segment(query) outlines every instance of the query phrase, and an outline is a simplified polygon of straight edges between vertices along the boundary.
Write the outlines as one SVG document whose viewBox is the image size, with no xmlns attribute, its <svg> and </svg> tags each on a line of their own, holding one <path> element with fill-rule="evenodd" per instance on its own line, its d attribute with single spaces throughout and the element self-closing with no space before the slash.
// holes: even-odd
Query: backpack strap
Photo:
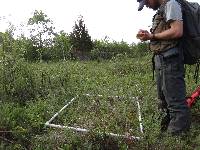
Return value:
<svg viewBox="0 0 200 150">
<path fill-rule="evenodd" d="M 156 54 L 154 53 L 152 57 L 152 76 L 153 74 L 152 80 L 154 80 L 154 78 L 155 74 L 154 76 L 155 70 L 155 60 L 154 59 Z"/>
<path fill-rule="evenodd" d="M 162 15 L 166 20 L 165 9 L 167 2 L 171 1 L 169 0 L 164 0 L 160 7 L 158 11 L 159 14 Z"/>
<path fill-rule="evenodd" d="M 161 5 L 154 16 L 153 17 L 152 22 L 154 22 L 156 18 L 157 16 L 158 18 L 158 15 L 164 19 L 166 20 L 165 9 L 166 3 L 171 0 L 166 0 L 162 3 L 164 4 L 161 4 Z M 156 27 L 155 25 L 155 27 L 150 29 L 151 34 L 152 33 L 156 30 L 159 25 L 158 23 Z"/>
</svg>

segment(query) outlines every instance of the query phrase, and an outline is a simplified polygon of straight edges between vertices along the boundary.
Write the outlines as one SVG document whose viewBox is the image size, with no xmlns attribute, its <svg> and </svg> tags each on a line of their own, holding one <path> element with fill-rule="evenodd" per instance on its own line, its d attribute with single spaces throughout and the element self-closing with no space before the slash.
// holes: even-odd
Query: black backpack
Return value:
<svg viewBox="0 0 200 150">
<path fill-rule="evenodd" d="M 200 5 L 197 3 L 189 2 L 185 0 L 175 0 L 181 5 L 183 18 L 183 36 L 181 40 L 180 41 L 180 45 L 183 50 L 184 58 L 184 63 L 190 65 L 198 63 L 200 58 Z"/>
</svg>

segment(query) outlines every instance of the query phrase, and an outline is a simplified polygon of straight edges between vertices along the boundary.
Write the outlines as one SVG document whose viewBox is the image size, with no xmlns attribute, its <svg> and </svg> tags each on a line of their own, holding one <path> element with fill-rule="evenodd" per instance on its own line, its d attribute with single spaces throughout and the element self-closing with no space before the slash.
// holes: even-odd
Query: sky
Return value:
<svg viewBox="0 0 200 150">
<path fill-rule="evenodd" d="M 8 27 L 8 22 L 11 22 L 15 26 L 20 28 L 20 24 L 27 24 L 28 19 L 33 16 L 34 10 L 41 10 L 52 20 L 57 32 L 63 30 L 67 33 L 71 32 L 76 20 L 77 20 L 79 15 L 82 15 L 89 33 L 92 39 L 104 39 L 106 35 L 112 41 L 124 41 L 130 44 L 139 42 L 136 38 L 136 34 L 139 29 L 145 29 L 149 30 L 152 22 L 152 16 L 154 15 L 155 11 L 145 8 L 141 11 L 137 11 L 138 5 L 137 0 L 5 0 L 1 2 L 0 9 L 0 32 L 4 32 Z M 188 0 L 191 1 L 195 1 L 200 3 L 200 0 Z"/>
</svg>

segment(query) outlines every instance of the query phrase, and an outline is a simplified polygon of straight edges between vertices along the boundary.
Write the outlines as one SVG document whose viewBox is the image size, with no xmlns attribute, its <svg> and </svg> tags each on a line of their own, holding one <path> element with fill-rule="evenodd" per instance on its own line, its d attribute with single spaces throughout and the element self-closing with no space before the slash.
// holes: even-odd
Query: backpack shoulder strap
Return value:
<svg viewBox="0 0 200 150">
<path fill-rule="evenodd" d="M 161 5 L 158 10 L 158 15 L 159 13 L 162 17 L 166 18 L 165 9 L 167 2 L 171 1 L 169 0 L 164 0 L 164 1 Z"/>
</svg>

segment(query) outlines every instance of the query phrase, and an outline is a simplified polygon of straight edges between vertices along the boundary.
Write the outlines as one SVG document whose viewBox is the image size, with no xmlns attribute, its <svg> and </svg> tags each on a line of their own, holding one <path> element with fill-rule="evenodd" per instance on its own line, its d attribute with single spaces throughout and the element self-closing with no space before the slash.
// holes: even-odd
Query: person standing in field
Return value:
<svg viewBox="0 0 200 150">
<path fill-rule="evenodd" d="M 154 55 L 153 60 L 153 64 L 155 69 L 156 75 L 157 90 L 158 94 L 159 104 L 158 108 L 163 113 L 161 121 L 161 132 L 166 132 L 166 131 L 172 135 L 181 135 L 189 130 L 191 122 L 191 116 L 189 107 L 187 106 L 186 97 L 186 90 L 184 76 L 184 69 L 183 54 L 182 50 L 179 45 L 179 41 L 183 34 L 183 23 L 181 7 L 179 3 L 175 0 L 136 0 L 139 2 L 139 6 L 138 11 L 141 11 L 146 4 L 146 7 L 157 11 L 153 18 L 153 23 L 150 32 L 146 30 L 139 30 L 137 36 L 141 41 L 145 41 L 150 40 L 150 48 Z"/>
</svg>

